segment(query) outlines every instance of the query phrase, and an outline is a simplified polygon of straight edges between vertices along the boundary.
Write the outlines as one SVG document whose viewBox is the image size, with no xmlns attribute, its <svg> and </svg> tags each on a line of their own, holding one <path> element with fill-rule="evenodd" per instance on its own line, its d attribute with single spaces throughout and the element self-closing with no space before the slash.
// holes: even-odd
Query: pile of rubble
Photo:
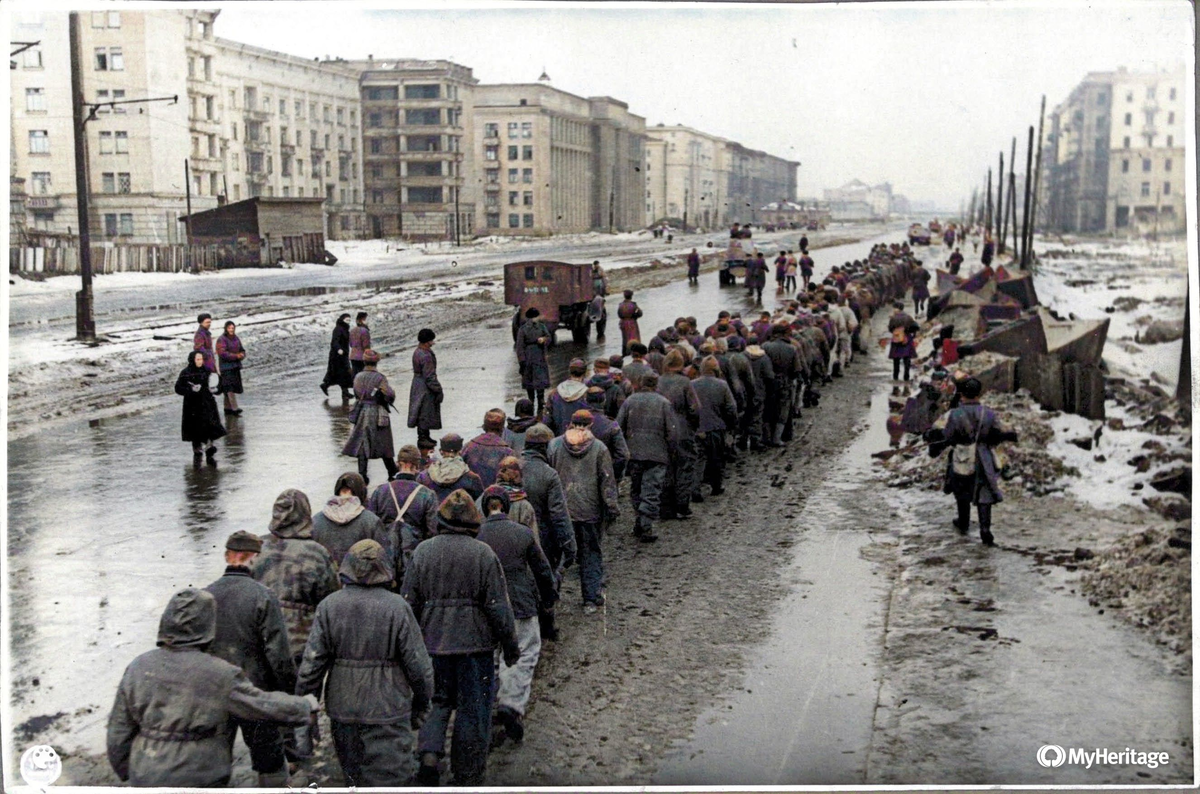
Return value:
<svg viewBox="0 0 1200 794">
<path fill-rule="evenodd" d="M 1044 495 L 1062 490 L 1061 480 L 1066 476 L 1079 477 L 1080 471 L 1065 464 L 1049 450 L 1055 432 L 1048 421 L 1054 412 L 1042 412 L 1027 390 L 1012 393 L 986 392 L 983 402 L 996 411 L 1001 423 L 1018 431 L 1019 443 L 1000 445 L 999 450 L 1003 461 L 1002 478 L 1010 484 L 1019 486 L 1036 495 Z M 929 456 L 927 446 L 911 435 L 914 442 L 905 447 L 876 455 L 890 475 L 886 483 L 891 487 L 906 487 L 914 485 L 934 489 L 942 487 L 946 464 L 945 454 L 935 459 Z"/>
<path fill-rule="evenodd" d="M 1089 560 L 1081 581 L 1082 589 L 1092 605 L 1121 611 L 1127 620 L 1151 632 L 1157 640 L 1185 658 L 1190 669 L 1192 626 L 1190 593 L 1191 536 L 1190 522 L 1171 528 L 1151 528 L 1125 536 L 1111 547 Z"/>
</svg>

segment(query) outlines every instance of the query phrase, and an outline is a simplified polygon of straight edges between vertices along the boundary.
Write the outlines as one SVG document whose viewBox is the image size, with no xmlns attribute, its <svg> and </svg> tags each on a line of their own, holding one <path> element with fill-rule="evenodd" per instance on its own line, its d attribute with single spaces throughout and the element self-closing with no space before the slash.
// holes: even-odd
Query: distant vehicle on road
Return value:
<svg viewBox="0 0 1200 794">
<path fill-rule="evenodd" d="M 935 219 L 929 223 L 929 229 L 930 233 L 935 235 L 940 234 L 943 230 L 941 225 L 938 219 Z"/>
<path fill-rule="evenodd" d="M 570 329 L 574 342 L 586 344 L 591 326 L 594 322 L 598 325 L 607 318 L 603 296 L 596 293 L 589 264 L 577 264 L 544 260 L 536 260 L 505 264 L 505 303 L 518 307 L 511 326 L 514 339 L 528 309 L 536 307 L 552 335 L 560 328 Z"/>
<path fill-rule="evenodd" d="M 917 223 L 910 226 L 908 232 L 909 245 L 930 245 L 931 241 L 931 233 L 922 224 Z"/>
<path fill-rule="evenodd" d="M 738 278 L 744 276 L 746 261 L 756 256 L 758 250 L 752 238 L 730 238 L 728 242 L 726 254 L 718 272 L 720 285 L 731 285 L 736 284 Z"/>
<path fill-rule="evenodd" d="M 824 224 L 819 223 L 817 220 L 809 220 L 806 226 L 806 230 L 811 231 L 816 231 L 825 228 Z"/>
</svg>

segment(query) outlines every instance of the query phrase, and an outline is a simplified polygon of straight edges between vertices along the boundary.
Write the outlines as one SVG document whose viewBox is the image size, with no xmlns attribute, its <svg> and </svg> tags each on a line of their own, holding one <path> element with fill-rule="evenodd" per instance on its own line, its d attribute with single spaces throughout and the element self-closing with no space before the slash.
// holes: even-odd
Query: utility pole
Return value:
<svg viewBox="0 0 1200 794">
<path fill-rule="evenodd" d="M 1030 253 L 1028 260 L 1028 266 L 1033 264 L 1033 242 L 1036 226 L 1037 209 L 1039 197 L 1043 131 L 1045 104 L 1045 94 L 1041 101 L 1041 110 L 1039 119 L 1037 147 L 1034 170 L 1034 186 L 1032 194 L 1032 206 L 1028 234 L 1028 245 Z"/>
<path fill-rule="evenodd" d="M 79 12 L 70 12 L 69 17 L 69 32 L 73 122 L 76 175 L 77 215 L 79 229 L 79 256 L 82 287 L 76 294 L 76 316 L 77 337 L 79 341 L 94 342 L 96 337 L 90 244 L 88 168 L 83 94 Z"/>
<path fill-rule="evenodd" d="M 1005 184 L 1004 173 L 1004 160 L 1002 151 L 1000 151 L 1000 159 L 999 170 L 997 174 L 998 187 L 998 192 L 996 208 L 996 221 L 997 241 L 996 254 L 998 255 L 1003 253 L 1005 249 L 1005 222 L 1004 211 L 1005 207 L 1004 196 L 1004 188 Z"/>
<path fill-rule="evenodd" d="M 1008 161 L 1009 169 L 1009 183 L 1005 218 L 1006 224 L 1006 234 L 1008 226 L 1007 222 L 1011 218 L 1015 230 L 1015 156 L 1016 136 L 1012 137 L 1012 147 Z M 1013 237 L 1014 254 L 1017 246 L 1016 234 L 1014 230 Z"/>
<path fill-rule="evenodd" d="M 461 218 L 459 200 L 459 188 L 457 184 L 454 187 L 455 224 L 454 222 L 455 240 L 456 247 L 461 245 L 461 234 L 460 230 L 461 224 Z"/>
<path fill-rule="evenodd" d="M 1180 365 L 1177 386 L 1175 395 L 1180 405 L 1180 411 L 1187 419 L 1190 424 L 1191 417 L 1191 404 L 1192 398 L 1190 352 L 1190 285 L 1186 293 L 1185 312 Z"/>
<path fill-rule="evenodd" d="M 1022 243 L 1022 250 L 1020 262 L 1021 269 L 1028 269 L 1030 243 L 1029 226 L 1030 222 L 1032 175 L 1033 140 L 1034 128 L 1030 124 L 1028 131 L 1028 137 L 1026 173 L 1023 208 L 1023 220 L 1021 237 Z"/>
<path fill-rule="evenodd" d="M 689 190 L 685 185 L 683 209 L 683 216 L 682 218 L 684 230 L 686 231 L 688 214 Z"/>
<path fill-rule="evenodd" d="M 186 216 L 185 232 L 186 236 L 186 261 L 191 272 L 196 273 L 198 270 L 192 257 L 192 232 L 190 177 L 190 165 L 189 160 L 185 157 L 185 178 Z"/>
<path fill-rule="evenodd" d="M 992 190 L 992 173 L 989 167 L 987 176 L 987 180 L 985 210 L 985 221 L 986 235 L 991 237 L 993 230 L 993 213 Z"/>
</svg>

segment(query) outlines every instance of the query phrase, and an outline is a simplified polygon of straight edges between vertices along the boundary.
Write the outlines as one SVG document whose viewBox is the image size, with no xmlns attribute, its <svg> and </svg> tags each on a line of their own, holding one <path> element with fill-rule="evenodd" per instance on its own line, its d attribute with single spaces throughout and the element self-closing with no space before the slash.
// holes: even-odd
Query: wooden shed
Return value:
<svg viewBox="0 0 1200 794">
<path fill-rule="evenodd" d="M 215 245 L 218 251 L 218 267 L 253 267 L 272 266 L 281 258 L 287 262 L 326 263 L 323 198 L 258 197 L 227 204 L 182 218 L 185 223 L 190 221 L 190 234 L 193 245 Z"/>
</svg>

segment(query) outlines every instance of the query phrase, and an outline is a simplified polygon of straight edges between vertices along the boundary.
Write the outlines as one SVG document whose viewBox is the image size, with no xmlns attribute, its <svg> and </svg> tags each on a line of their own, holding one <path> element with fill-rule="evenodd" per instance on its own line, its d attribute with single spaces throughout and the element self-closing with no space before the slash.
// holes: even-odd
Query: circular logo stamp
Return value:
<svg viewBox="0 0 1200 794">
<path fill-rule="evenodd" d="M 1067 755 L 1065 751 L 1061 746 L 1055 745 L 1044 745 L 1037 751 L 1037 760 L 1040 765 L 1044 767 L 1060 767 L 1066 761 Z"/>
<path fill-rule="evenodd" d="M 26 750 L 20 759 L 20 772 L 25 784 L 32 786 L 46 786 L 52 784 L 60 777 L 62 770 L 62 760 L 52 746 L 46 745 L 37 745 Z"/>
</svg>

